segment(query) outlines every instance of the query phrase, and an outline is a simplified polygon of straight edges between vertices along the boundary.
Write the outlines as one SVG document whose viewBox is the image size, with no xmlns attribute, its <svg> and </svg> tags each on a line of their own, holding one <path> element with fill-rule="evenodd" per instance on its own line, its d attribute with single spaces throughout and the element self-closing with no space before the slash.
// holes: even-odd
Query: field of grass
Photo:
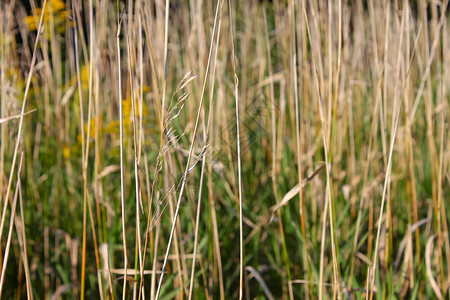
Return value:
<svg viewBox="0 0 450 300">
<path fill-rule="evenodd" d="M 11 299 L 450 299 L 450 245 L 448 227 L 450 220 L 450 12 L 447 0 L 334 0 L 285 0 L 281 1 L 193 0 L 115 1 L 102 0 L 9 0 L 0 2 L 0 205 L 0 299 Z"/>
</svg>

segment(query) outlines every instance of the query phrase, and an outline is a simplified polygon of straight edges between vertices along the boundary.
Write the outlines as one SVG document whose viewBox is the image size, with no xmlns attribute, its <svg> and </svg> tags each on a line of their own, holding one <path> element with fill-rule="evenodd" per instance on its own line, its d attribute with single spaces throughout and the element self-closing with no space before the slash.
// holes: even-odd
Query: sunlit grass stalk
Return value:
<svg viewBox="0 0 450 300">
<path fill-rule="evenodd" d="M 121 30 L 122 22 L 121 16 L 118 22 L 117 36 L 116 40 L 117 44 L 118 80 L 118 92 L 119 119 L 120 123 L 119 127 L 120 133 L 120 174 L 121 179 L 120 190 L 121 207 L 122 223 L 122 235 L 123 245 L 124 267 L 123 287 L 122 298 L 125 300 L 126 298 L 127 274 L 128 261 L 127 254 L 126 228 L 125 223 L 125 208 L 124 185 L 124 169 L 123 146 L 123 110 L 121 80 L 121 66 L 120 43 L 120 34 Z"/>
<path fill-rule="evenodd" d="M 391 143 L 387 168 L 385 175 L 384 185 L 380 210 L 380 214 L 377 223 L 378 230 L 377 231 L 373 260 L 370 273 L 368 270 L 368 280 L 370 288 L 370 292 L 368 291 L 372 298 L 374 286 L 374 282 L 377 268 L 378 246 L 381 232 L 381 224 L 383 219 L 383 215 L 386 198 L 386 192 L 390 179 L 391 170 L 392 164 L 392 159 L 393 151 L 395 143 L 397 130 L 398 126 L 399 117 L 401 109 L 401 101 L 396 113 L 393 117 L 395 121 L 392 134 Z"/>
<path fill-rule="evenodd" d="M 303 176 L 302 172 L 303 168 L 302 166 L 301 139 L 301 132 L 300 128 L 301 120 L 298 86 L 297 61 L 296 40 L 297 34 L 295 24 L 296 26 L 295 15 L 295 2 L 290 0 L 291 26 L 291 30 L 290 49 L 292 74 L 294 82 L 294 91 L 296 136 L 297 166 L 298 185 L 302 187 Z M 303 267 L 306 268 L 308 283 L 305 290 L 305 296 L 308 297 L 314 298 L 314 290 L 312 286 L 312 276 L 307 243 L 306 232 L 305 210 L 303 190 L 300 188 L 299 195 L 299 212 L 301 224 L 301 229 L 303 241 L 303 252 L 304 260 L 306 266 Z M 289 297 L 293 298 L 292 293 Z"/>
<path fill-rule="evenodd" d="M 30 272 L 28 258 L 27 244 L 26 233 L 26 229 L 24 219 L 23 201 L 22 196 L 21 182 L 19 179 L 18 183 L 19 187 L 19 193 L 18 198 L 19 196 L 20 218 L 20 222 L 20 226 L 15 226 L 21 228 L 20 233 L 17 231 L 18 235 L 21 233 L 21 237 L 18 239 L 22 241 L 22 247 L 23 265 L 25 272 L 26 281 L 27 299 L 29 300 L 33 300 L 33 292 Z"/>
<path fill-rule="evenodd" d="M 239 260 L 240 264 L 239 289 L 239 299 L 243 299 L 243 286 L 244 264 L 244 256 L 243 233 L 243 220 L 242 222 L 243 214 L 242 207 L 243 203 L 242 188 L 242 180 L 241 175 L 242 171 L 241 162 L 240 135 L 239 103 L 239 89 L 238 91 L 239 81 L 236 69 L 235 42 L 235 40 L 233 24 L 231 0 L 228 0 L 229 8 L 229 15 L 231 36 L 232 46 L 232 62 L 234 78 L 234 88 L 236 120 L 237 147 L 238 173 L 238 181 L 239 213 L 239 226 L 240 256 Z"/>
<path fill-rule="evenodd" d="M 406 142 L 408 150 L 408 162 L 410 187 L 411 191 L 412 203 L 412 207 L 414 219 L 414 223 L 419 223 L 418 214 L 418 205 L 416 187 L 417 186 L 414 167 L 414 158 L 412 138 L 411 131 L 411 127 L 406 124 Z M 416 229 L 415 234 L 415 262 L 417 269 L 417 273 L 420 274 L 422 270 L 421 256 L 420 235 L 420 231 Z M 405 120 L 408 121 L 407 115 L 410 110 L 410 89 L 411 87 L 408 76 L 406 83 L 405 94 Z M 406 56 L 409 57 L 411 56 L 410 38 L 410 29 L 407 30 L 406 45 Z M 418 298 L 422 300 L 422 284 L 419 284 Z M 406 28 L 410 27 L 410 16 L 406 17 Z M 408 4 L 408 13 L 410 14 L 410 9 Z"/>
<path fill-rule="evenodd" d="M 133 26 L 133 18 L 129 18 L 127 25 L 128 31 L 126 38 L 127 60 L 127 64 L 129 79 L 130 91 L 131 113 L 129 118 L 132 125 L 134 158 L 135 190 L 135 210 L 136 223 L 135 238 L 135 272 L 133 286 L 133 298 L 136 299 L 136 288 L 138 281 L 138 275 L 142 273 L 141 237 L 140 228 L 140 215 L 139 208 L 143 206 L 140 197 L 139 175 L 138 158 L 138 124 L 137 119 L 136 96 L 137 95 L 135 85 L 133 69 L 136 67 L 133 60 L 134 54 L 132 47 L 133 41 L 134 43 L 133 37 L 130 33 Z M 132 8 L 130 4 L 128 15 L 132 16 Z"/>
<path fill-rule="evenodd" d="M 161 145 L 164 137 L 163 129 L 164 127 L 165 113 L 166 106 L 167 74 L 167 61 L 168 43 L 169 21 L 170 6 L 170 2 L 171 1 L 167 0 L 165 2 L 165 15 L 164 38 L 164 55 L 163 68 L 164 66 L 163 75 L 163 87 L 162 91 L 161 112 Z"/>
<path fill-rule="evenodd" d="M 198 242 L 198 235 L 200 222 L 201 202 L 206 161 L 207 161 L 208 153 L 206 153 L 202 159 L 200 179 L 195 222 L 194 245 L 191 272 L 189 284 L 189 290 L 188 299 L 191 300 L 193 291 L 194 283 L 195 266 Z M 220 17 L 218 25 L 215 51 L 212 72 L 210 79 L 209 110 L 208 120 L 205 117 L 205 109 L 202 110 L 203 139 L 204 146 L 205 144 L 206 146 L 210 137 L 209 132 L 213 111 L 214 109 L 213 102 L 215 75 L 219 45 L 221 28 L 221 19 Z M 222 265 L 220 257 L 220 249 L 217 256 L 218 260 L 219 286 L 221 298 L 222 300 L 224 296 L 224 292 L 222 270 Z M 216 218 L 212 218 L 213 226 L 217 226 Z M 213 186 L 208 183 L 208 187 L 210 194 Z M 210 171 L 209 176 L 210 180 L 212 175 Z M 220 247 L 218 243 L 215 247 Z M 215 211 L 215 208 L 211 209 Z"/>
<path fill-rule="evenodd" d="M 80 115 L 79 120 L 80 124 L 82 152 L 82 169 L 83 180 L 86 184 L 86 175 L 84 171 L 85 154 L 84 153 L 85 146 L 84 125 L 84 121 L 82 89 L 80 71 L 78 49 L 78 31 L 76 25 L 74 27 L 74 38 L 76 61 L 76 69 L 78 89 L 79 102 L 80 110 Z M 87 196 L 86 185 L 84 185 L 83 204 L 83 224 L 82 255 L 81 276 L 80 299 L 84 300 L 85 288 L 85 277 L 86 255 L 86 206 Z M 75 5 L 72 1 L 72 11 L 75 11 L 74 5 Z M 74 13 L 73 17 L 75 21 L 77 19 Z"/>
<path fill-rule="evenodd" d="M 208 195 L 210 206 L 210 211 L 209 218 L 212 225 L 213 245 L 216 257 L 219 286 L 220 299 L 224 300 L 226 295 L 224 285 L 223 268 L 221 251 L 220 246 L 219 225 L 217 221 L 216 207 L 213 195 L 214 187 L 212 181 L 213 179 L 212 174 L 212 158 L 213 154 L 212 151 L 208 151 L 205 155 L 205 161 L 209 158 L 208 173 Z M 217 61 L 217 57 L 219 48 L 220 34 L 222 19 L 219 19 L 216 47 L 215 45 L 214 64 L 212 70 L 209 99 L 210 99 L 209 106 L 209 113 L 206 128 L 206 137 L 210 138 L 210 126 L 213 127 L 214 125 L 213 113 L 214 109 L 214 102 L 213 102 L 215 82 Z M 214 144 L 214 131 L 212 130 L 212 137 L 209 141 L 209 143 Z M 204 276 L 204 272 L 202 264 L 202 260 L 200 260 L 200 264 L 202 271 L 202 276 Z M 206 294 L 208 300 L 210 294 Z"/>
<path fill-rule="evenodd" d="M 97 42 L 95 38 L 92 38 L 92 42 L 96 45 L 92 63 L 93 63 L 95 68 L 93 76 L 95 85 L 93 93 L 95 108 L 94 148 L 94 195 L 96 207 L 96 211 L 98 223 L 99 245 L 101 245 L 108 240 L 106 232 L 106 210 L 103 210 L 100 206 L 101 199 L 100 198 L 100 192 L 102 189 L 102 180 L 99 175 L 101 171 L 102 167 L 101 143 L 102 139 L 100 128 L 103 117 L 100 104 L 100 68 L 97 62 L 98 57 L 97 52 L 98 54 Z M 100 21 L 98 21 L 96 26 L 98 31 L 92 31 L 91 35 L 95 37 L 101 35 L 101 30 L 99 30 L 99 25 Z M 96 2 L 97 7 L 103 6 L 103 3 Z M 100 7 L 99 14 L 103 13 L 102 12 Z M 101 268 L 97 271 L 101 272 Z M 106 292 L 106 288 L 102 292 Z M 93 21 L 93 15 L 91 19 Z"/>
<path fill-rule="evenodd" d="M 438 200 L 441 205 L 442 223 L 444 232 L 449 232 L 447 220 L 445 216 L 447 211 L 446 202 L 441 200 L 443 196 L 442 185 L 441 189 L 438 194 Z M 447 149 L 449 149 L 450 141 L 450 137 L 448 133 L 444 129 L 446 125 L 445 121 L 448 121 L 450 116 L 447 109 L 447 118 L 444 111 L 442 112 L 441 127 L 443 136 L 441 136 L 442 140 L 442 143 L 447 145 Z M 445 83 L 445 78 L 449 78 L 450 74 L 448 68 L 444 66 L 441 76 L 441 87 L 442 103 L 445 103 L 445 97 L 448 92 L 448 87 Z M 445 243 L 447 267 L 447 286 L 450 290 L 450 241 L 447 236 L 447 243 Z M 447 23 L 444 23 L 442 29 L 442 39 L 443 45 L 447 45 L 449 36 Z M 443 164 L 444 164 L 441 171 L 444 172 L 445 169 L 450 167 L 450 151 L 447 151 L 447 154 L 442 154 Z M 442 62 L 449 62 L 448 54 L 448 50 L 446 47 L 442 47 Z M 446 150 L 441 147 L 441 153 Z M 439 174 L 443 177 L 443 173 Z M 446 180 L 450 179 L 448 176 Z M 444 139 L 447 138 L 447 141 Z M 440 179 L 444 180 L 443 178 Z"/>
<path fill-rule="evenodd" d="M 6 117 L 6 93 L 5 89 L 1 89 L 0 94 L 0 118 Z M 5 143 L 3 141 L 0 146 L 0 174 L 4 174 L 5 147 Z M 6 80 L 5 75 L 6 71 L 5 64 L 3 63 L 0 65 L 0 86 L 6 85 Z M 3 60 L 6 59 L 6 43 L 0 43 L 0 60 L 3 62 Z M 6 130 L 6 124 L 1 123 L 0 128 L 1 126 L 0 139 L 5 142 Z M 0 13 L 0 20 L 1 24 L 6 23 L 6 15 L 7 9 L 3 9 Z M 3 200 L 3 180 L 0 180 L 0 207 Z M 3 36 L 7 36 L 4 32 L 6 26 L 3 26 L 0 32 Z M 0 264 L 2 264 L 2 261 L 0 261 Z"/>
<path fill-rule="evenodd" d="M 139 37 L 138 41 L 139 73 L 139 120 L 138 143 L 138 147 L 137 156 L 135 164 L 136 192 L 139 193 L 139 197 L 136 197 L 136 206 L 137 229 L 139 254 L 140 274 L 144 273 L 143 272 L 144 266 L 142 258 L 141 231 L 140 219 L 139 204 L 143 207 L 140 184 L 139 180 L 140 176 L 139 169 L 138 168 L 141 164 L 142 142 L 144 133 L 143 130 L 143 88 L 144 81 L 143 70 L 143 55 L 142 26 L 142 20 L 140 12 L 138 15 L 138 27 Z M 137 8 L 142 9 L 140 1 Z M 144 286 L 140 289 L 144 290 Z M 143 298 L 145 300 L 145 294 Z M 138 292 L 141 293 L 141 290 Z"/>
<path fill-rule="evenodd" d="M 90 143 L 91 115 L 92 108 L 93 86 L 93 78 L 94 80 L 93 68 L 96 62 L 94 51 L 96 49 L 96 45 L 94 42 L 95 39 L 94 28 L 93 5 L 92 0 L 89 0 L 89 14 L 90 46 L 89 73 L 89 80 L 88 111 L 88 118 L 86 144 L 84 168 L 85 191 L 87 191 L 87 177 L 88 167 Z M 100 272 L 101 268 L 98 247 L 96 231 L 94 217 L 91 205 L 89 194 L 87 194 L 87 202 L 93 238 L 95 259 L 96 260 L 97 276 L 99 291 L 100 299 L 103 299 L 103 287 L 102 278 Z M 96 124 L 100 121 L 98 117 Z"/>
<path fill-rule="evenodd" d="M 338 4 L 338 44 L 337 65 L 337 69 L 335 74 L 334 83 L 334 93 L 332 91 L 333 89 L 333 80 L 332 71 L 333 67 L 332 60 L 332 50 L 330 50 L 330 62 L 329 66 L 330 70 L 330 94 L 334 94 L 333 117 L 331 122 L 331 126 L 330 130 L 331 134 L 329 141 L 330 148 L 329 149 L 329 162 L 332 166 L 333 158 L 333 153 L 334 139 L 336 124 L 336 118 L 338 107 L 339 88 L 340 80 L 339 82 L 341 68 L 342 26 L 342 4 L 341 0 L 339 0 L 337 6 Z M 336 207 L 334 199 L 333 190 L 333 180 L 330 176 L 330 191 L 332 214 L 332 220 L 329 221 L 333 223 L 333 228 L 336 228 Z M 340 288 L 341 285 L 341 279 L 339 259 L 339 255 L 336 255 L 336 261 L 338 277 L 338 282 Z M 336 253 L 339 253 L 339 243 L 335 244 L 336 249 Z M 338 238 L 336 232 L 332 232 L 336 241 Z M 329 31 L 331 32 L 331 16 L 328 24 L 330 24 Z M 329 2 L 329 15 L 331 15 L 331 5 Z M 329 43 L 332 44 L 331 34 L 329 36 Z M 330 108 L 332 105 L 330 102 Z"/>
</svg>

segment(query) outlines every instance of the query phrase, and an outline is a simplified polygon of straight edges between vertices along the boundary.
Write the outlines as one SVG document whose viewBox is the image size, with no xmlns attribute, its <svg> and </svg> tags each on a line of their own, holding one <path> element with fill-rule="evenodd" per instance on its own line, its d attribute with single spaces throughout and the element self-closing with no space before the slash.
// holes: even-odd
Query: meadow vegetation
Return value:
<svg viewBox="0 0 450 300">
<path fill-rule="evenodd" d="M 450 246 L 448 226 L 450 219 L 450 45 L 448 0 L 356 0 L 210 1 L 194 0 L 116 1 L 98 0 L 0 1 L 0 214 L 0 296 L 4 299 L 335 299 L 447 299 L 450 295 Z"/>
</svg>

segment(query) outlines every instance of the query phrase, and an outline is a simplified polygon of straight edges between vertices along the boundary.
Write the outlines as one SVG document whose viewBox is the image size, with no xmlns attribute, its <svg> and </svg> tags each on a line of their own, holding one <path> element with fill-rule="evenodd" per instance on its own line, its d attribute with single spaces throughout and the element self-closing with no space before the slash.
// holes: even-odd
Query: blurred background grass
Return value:
<svg viewBox="0 0 450 300">
<path fill-rule="evenodd" d="M 179 197 L 180 207 L 159 298 L 229 299 L 239 297 L 240 254 L 239 245 L 243 243 L 243 296 L 247 299 L 383 298 L 448 298 L 450 285 L 449 206 L 450 179 L 449 104 L 450 63 L 447 1 L 195 1 L 60 1 L 10 1 L 0 3 L 1 118 L 0 195 L 2 206 L 2 295 L 5 299 L 93 298 L 122 298 L 124 291 L 124 268 L 127 268 L 126 298 L 139 298 L 141 281 L 144 297 L 154 299 Z M 240 137 L 237 141 L 233 48 L 237 64 Z M 243 237 L 240 241 L 238 171 L 242 174 Z M 185 189 L 181 188 L 192 140 L 193 145 Z M 238 169 L 237 142 L 241 148 L 242 169 Z M 190 280 L 194 249 L 196 244 L 194 280 Z M 124 201 L 121 206 L 121 171 L 123 171 Z M 32 66 L 29 94 L 25 93 L 29 73 Z M 43 29 L 35 46 L 41 15 Z M 124 235 L 126 239 L 127 267 L 124 258 Z M 19 177 L 17 172 L 22 152 L 23 160 Z M 199 130 L 194 129 L 199 112 Z M 124 162 L 121 168 L 121 144 Z M 21 112 L 36 111 L 20 116 Z"/>
</svg>

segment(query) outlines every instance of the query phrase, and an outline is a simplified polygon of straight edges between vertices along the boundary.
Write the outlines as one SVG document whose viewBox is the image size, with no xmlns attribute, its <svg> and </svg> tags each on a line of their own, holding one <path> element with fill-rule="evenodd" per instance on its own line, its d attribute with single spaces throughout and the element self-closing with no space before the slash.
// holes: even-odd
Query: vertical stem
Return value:
<svg viewBox="0 0 450 300">
<path fill-rule="evenodd" d="M 121 182 L 120 186 L 121 194 L 120 193 L 121 201 L 122 227 L 123 250 L 124 260 L 124 274 L 123 295 L 123 299 L 126 299 L 127 270 L 128 263 L 127 256 L 127 249 L 125 225 L 125 210 L 124 187 L 124 173 L 123 150 L 123 114 L 122 107 L 121 74 L 121 70 L 120 39 L 120 35 L 122 20 L 120 19 L 118 24 L 117 35 L 116 41 L 117 41 L 118 68 L 118 86 L 119 104 L 120 138 L 120 172 Z"/>
</svg>

